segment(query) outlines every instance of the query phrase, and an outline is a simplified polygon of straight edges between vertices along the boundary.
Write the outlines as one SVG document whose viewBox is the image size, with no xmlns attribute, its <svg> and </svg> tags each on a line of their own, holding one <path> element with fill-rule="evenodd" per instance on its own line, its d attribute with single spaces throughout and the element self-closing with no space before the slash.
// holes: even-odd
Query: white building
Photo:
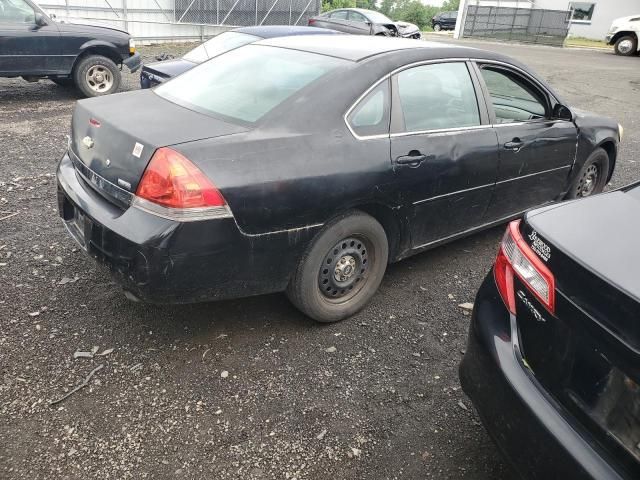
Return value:
<svg viewBox="0 0 640 480">
<path fill-rule="evenodd" d="M 497 6 L 504 7 L 535 8 L 557 10 L 573 10 L 574 12 L 569 31 L 570 36 L 582 37 L 603 40 L 612 22 L 616 18 L 640 14 L 640 0 L 603 0 L 581 1 L 557 0 L 461 0 L 459 18 L 464 18 L 462 13 L 467 5 Z M 460 30 L 457 25 L 456 32 L 456 38 Z"/>
</svg>

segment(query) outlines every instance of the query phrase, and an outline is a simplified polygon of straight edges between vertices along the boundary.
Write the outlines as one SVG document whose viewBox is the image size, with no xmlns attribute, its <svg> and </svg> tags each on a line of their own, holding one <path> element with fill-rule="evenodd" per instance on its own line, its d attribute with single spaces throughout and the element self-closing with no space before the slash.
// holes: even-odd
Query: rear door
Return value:
<svg viewBox="0 0 640 480">
<path fill-rule="evenodd" d="M 59 34 L 57 26 L 54 22 L 43 26 L 36 25 L 35 16 L 37 10 L 30 4 L 24 0 L 0 0 L 0 74 L 33 75 L 60 73 Z"/>
<path fill-rule="evenodd" d="M 494 195 L 487 215 L 489 219 L 497 220 L 517 214 L 529 208 L 554 200 L 562 193 L 575 158 L 577 138 L 577 130 L 572 121 L 553 119 L 551 113 L 555 100 L 535 81 L 522 72 L 504 65 L 487 63 L 479 65 L 479 76 L 485 89 L 490 116 L 499 142 L 499 171 Z"/>
<path fill-rule="evenodd" d="M 478 83 L 466 61 L 433 62 L 405 69 L 393 77 L 391 155 L 397 183 L 410 214 L 412 244 L 415 249 L 481 225 L 492 194 L 498 166 L 497 142 L 495 133 L 488 121 L 488 116 Z"/>
</svg>

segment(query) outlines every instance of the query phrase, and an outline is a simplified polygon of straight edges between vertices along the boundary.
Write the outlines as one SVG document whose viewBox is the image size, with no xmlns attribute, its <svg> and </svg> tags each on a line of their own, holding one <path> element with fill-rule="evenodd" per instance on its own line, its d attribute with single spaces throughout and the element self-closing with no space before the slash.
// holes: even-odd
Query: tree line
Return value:
<svg viewBox="0 0 640 480">
<path fill-rule="evenodd" d="M 459 0 L 446 0 L 441 7 L 424 4 L 419 0 L 323 0 L 322 7 L 323 12 L 341 8 L 361 8 L 379 11 L 395 21 L 406 21 L 417 25 L 423 30 L 427 27 L 431 27 L 431 18 L 438 13 L 442 11 L 457 11 L 459 6 Z"/>
</svg>

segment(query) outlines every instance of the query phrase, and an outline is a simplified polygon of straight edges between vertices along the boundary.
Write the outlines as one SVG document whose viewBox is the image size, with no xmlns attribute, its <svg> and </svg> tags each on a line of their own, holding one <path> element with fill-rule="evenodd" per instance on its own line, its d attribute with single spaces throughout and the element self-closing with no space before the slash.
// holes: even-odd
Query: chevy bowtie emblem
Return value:
<svg viewBox="0 0 640 480">
<path fill-rule="evenodd" d="M 87 136 L 83 138 L 82 142 L 87 149 L 91 149 L 94 145 L 94 141 L 93 140 L 90 136 Z"/>
</svg>

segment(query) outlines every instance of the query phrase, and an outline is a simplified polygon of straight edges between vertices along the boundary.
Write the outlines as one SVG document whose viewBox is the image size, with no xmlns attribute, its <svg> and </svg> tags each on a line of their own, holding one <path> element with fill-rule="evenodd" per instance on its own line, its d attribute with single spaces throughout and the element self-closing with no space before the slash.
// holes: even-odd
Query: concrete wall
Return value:
<svg viewBox="0 0 640 480">
<path fill-rule="evenodd" d="M 617 18 L 631 15 L 640 14 L 640 0 L 586 0 L 590 3 L 596 3 L 591 22 L 572 22 L 569 32 L 569 36 L 575 36 L 603 40 L 610 27 L 613 20 Z M 566 0 L 535 0 L 535 7 L 547 9 L 568 9 L 570 1 Z"/>
</svg>

